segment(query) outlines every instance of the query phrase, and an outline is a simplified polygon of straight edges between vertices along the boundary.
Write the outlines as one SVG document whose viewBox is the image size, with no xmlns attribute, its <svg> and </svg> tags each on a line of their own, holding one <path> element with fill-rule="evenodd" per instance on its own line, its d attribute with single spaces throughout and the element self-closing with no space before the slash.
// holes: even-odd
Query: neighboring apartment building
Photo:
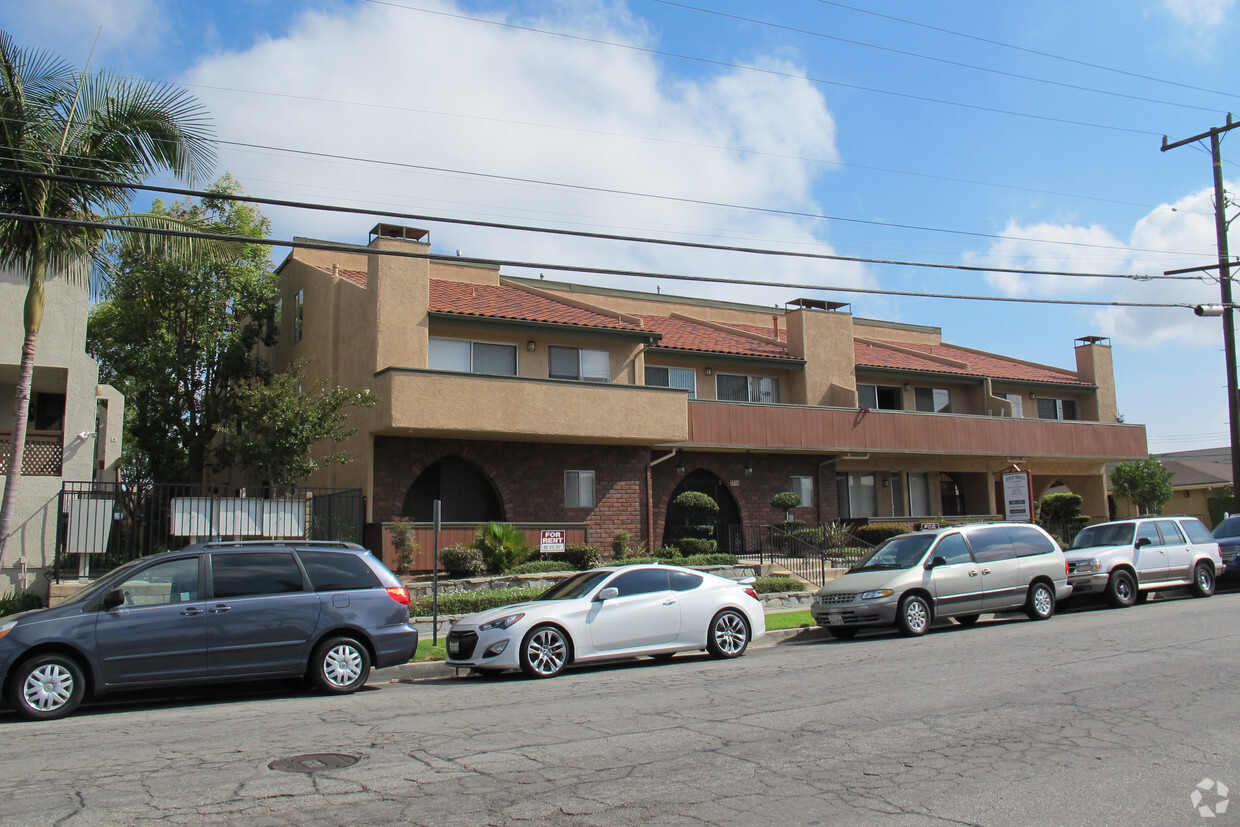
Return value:
<svg viewBox="0 0 1240 827">
<path fill-rule="evenodd" d="M 25 452 L 10 536 L 0 566 L 0 595 L 28 587 L 46 594 L 47 586 L 37 575 L 53 564 L 59 528 L 69 528 L 69 515 L 61 515 L 60 494 L 63 481 L 115 481 L 121 448 L 124 397 L 111 386 L 98 384 L 98 364 L 84 352 L 89 304 L 87 289 L 58 274 L 45 282 L 45 313 L 36 348 Z M 0 269 L 0 493 L 4 492 L 12 437 L 11 428 L 24 333 L 23 313 L 27 284 L 23 273 Z M 112 516 L 111 506 L 92 509 L 87 504 L 73 515 L 75 530 L 80 519 L 88 518 L 99 531 Z"/>
<path fill-rule="evenodd" d="M 1145 428 L 1118 422 L 1109 342 L 1092 336 L 1076 341 L 1076 370 L 1050 367 L 943 343 L 939 328 L 854 318 L 844 305 L 800 299 L 781 309 L 503 277 L 496 268 L 430 254 L 426 231 L 381 224 L 355 253 L 297 249 L 281 264 L 283 321 L 275 365 L 309 359 L 308 378 L 373 389 L 383 402 L 352 417 L 360 432 L 345 446 L 358 461 L 325 470 L 308 482 L 316 485 L 359 486 L 369 495 L 370 520 L 429 519 L 432 500 L 442 500 L 444 521 L 508 520 L 513 522 L 586 525 L 590 541 L 605 548 L 619 528 L 657 548 L 663 542 L 670 502 L 685 488 L 707 491 L 721 503 L 720 525 L 764 525 L 783 519 L 768 501 L 778 491 L 797 490 L 804 504 L 793 515 L 812 524 L 843 518 L 879 520 L 996 515 L 1001 509 L 1000 474 L 1014 465 L 1031 472 L 1036 496 L 1057 482 L 1084 496 L 1084 512 L 1099 520 L 1108 517 L 1105 463 L 1146 457 Z M 404 252 L 428 257 L 372 255 L 371 251 Z"/>
<path fill-rule="evenodd" d="M 1153 455 L 1164 468 L 1173 473 L 1170 482 L 1174 490 L 1171 498 L 1161 511 L 1165 514 L 1195 516 L 1211 529 L 1230 508 L 1225 499 L 1232 486 L 1232 471 L 1230 446 L 1216 448 L 1170 452 Z M 1117 520 L 1138 516 L 1138 509 L 1128 498 L 1114 495 L 1114 509 Z"/>
</svg>

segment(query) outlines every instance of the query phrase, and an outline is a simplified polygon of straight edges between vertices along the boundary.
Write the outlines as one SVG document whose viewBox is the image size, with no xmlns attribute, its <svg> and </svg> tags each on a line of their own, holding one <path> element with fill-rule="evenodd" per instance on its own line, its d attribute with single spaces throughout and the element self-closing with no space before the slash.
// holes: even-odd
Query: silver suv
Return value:
<svg viewBox="0 0 1240 827">
<path fill-rule="evenodd" d="M 1121 608 L 1145 601 L 1151 592 L 1187 586 L 1196 597 L 1207 597 L 1214 594 L 1216 579 L 1223 567 L 1219 544 L 1200 521 L 1192 517 L 1149 517 L 1111 522 L 1087 526 L 1077 535 L 1066 555 L 1073 594 L 1104 594 L 1111 606 Z"/>
<path fill-rule="evenodd" d="M 1021 523 L 993 523 L 951 527 L 902 535 L 885 541 L 857 566 L 817 591 L 811 611 L 815 621 L 837 639 L 849 639 L 865 626 L 896 626 L 903 635 L 924 635 L 935 618 L 952 617 L 963 625 L 973 625 L 982 613 L 1022 610 L 1033 620 L 1044 620 L 1052 616 L 1057 601 L 1065 599 L 1072 591 L 1067 584 L 1064 554 L 1055 541 L 1038 526 Z"/>
</svg>

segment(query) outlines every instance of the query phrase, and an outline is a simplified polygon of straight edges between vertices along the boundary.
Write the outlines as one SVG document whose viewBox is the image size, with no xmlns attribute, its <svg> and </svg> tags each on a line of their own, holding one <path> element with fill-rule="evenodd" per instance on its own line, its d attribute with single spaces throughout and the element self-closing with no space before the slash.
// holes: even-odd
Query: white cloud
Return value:
<svg viewBox="0 0 1240 827">
<path fill-rule="evenodd" d="M 91 65 L 123 70 L 128 63 L 127 57 L 136 53 L 158 49 L 162 37 L 168 28 L 162 5 L 154 0 L 41 0 L 37 3 L 26 0 L 5 0 L 0 6 L 5 27 L 23 47 L 49 48 L 75 67 L 83 67 L 98 34 L 98 42 Z M 52 48 L 41 44 L 55 44 Z"/>
<path fill-rule="evenodd" d="M 538 181 L 574 183 L 572 188 L 224 147 L 222 165 L 254 193 L 405 211 L 759 247 L 831 250 L 807 222 L 790 216 L 733 210 L 703 202 L 817 212 L 811 193 L 818 167 L 797 157 L 837 159 L 834 121 L 820 93 L 805 79 L 724 69 L 702 80 L 674 76 L 649 53 L 383 6 L 366 6 L 341 14 L 309 13 L 291 25 L 286 36 L 205 60 L 185 76 L 215 116 L 221 139 Z M 465 255 L 777 280 L 860 284 L 867 278 L 859 266 L 625 245 L 439 225 L 432 230 L 437 249 L 463 251 Z M 583 13 L 576 3 L 563 21 L 511 20 L 525 26 L 566 29 L 587 38 L 650 45 L 648 35 L 623 6 L 595 2 Z M 374 219 L 269 210 L 278 234 L 360 241 Z M 711 294 L 731 299 L 773 301 L 769 292 L 706 287 Z M 752 62 L 795 75 L 796 65 L 757 56 Z M 665 195 L 665 200 L 609 193 L 597 189 Z M 287 97 L 241 94 L 223 89 L 267 90 Z M 458 15 L 452 4 L 431 4 L 430 8 Z M 664 292 L 689 292 L 685 289 L 664 283 Z"/>
<path fill-rule="evenodd" d="M 1197 29 L 1218 27 L 1226 21 L 1228 13 L 1235 4 L 1235 0 L 1163 0 L 1163 6 L 1169 13 L 1186 26 Z"/>
</svg>

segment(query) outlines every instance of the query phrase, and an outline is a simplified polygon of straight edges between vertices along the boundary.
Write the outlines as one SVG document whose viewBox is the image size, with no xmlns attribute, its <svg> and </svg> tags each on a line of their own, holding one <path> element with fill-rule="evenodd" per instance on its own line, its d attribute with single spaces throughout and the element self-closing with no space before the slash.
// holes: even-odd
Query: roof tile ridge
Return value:
<svg viewBox="0 0 1240 827">
<path fill-rule="evenodd" d="M 862 337 L 856 337 L 855 341 L 880 347 L 900 353 L 940 363 L 948 366 L 960 368 L 966 370 L 974 370 L 973 366 L 966 362 L 912 348 L 904 347 L 894 343 L 880 340 L 869 339 Z"/>
<path fill-rule="evenodd" d="M 759 334 L 723 323 L 698 318 L 679 312 L 671 312 L 670 318 L 688 322 L 764 343 L 786 348 L 789 344 L 783 340 Z"/>
<path fill-rule="evenodd" d="M 1077 381 L 1083 384 L 1090 384 L 1080 379 L 1076 371 L 1061 367 L 1048 365 L 1008 356 L 980 350 L 963 346 L 945 343 L 943 346 L 995 359 L 1064 374 L 1072 375 Z"/>
<path fill-rule="evenodd" d="M 509 287 L 545 299 L 599 315 L 611 318 L 639 327 L 645 327 L 644 322 L 640 317 L 631 315 L 576 299 L 567 298 L 553 292 L 518 283 L 502 277 L 499 281 L 500 285 Z"/>
</svg>

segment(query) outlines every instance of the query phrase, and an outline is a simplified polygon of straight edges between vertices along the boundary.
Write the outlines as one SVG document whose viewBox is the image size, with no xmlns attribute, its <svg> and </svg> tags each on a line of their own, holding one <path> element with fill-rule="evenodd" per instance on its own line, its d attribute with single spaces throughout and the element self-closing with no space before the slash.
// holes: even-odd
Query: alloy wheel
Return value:
<svg viewBox="0 0 1240 827">
<path fill-rule="evenodd" d="M 47 663 L 30 672 L 27 676 L 23 688 L 23 693 L 27 706 L 40 712 L 52 712 L 66 705 L 74 695 L 74 675 L 59 663 Z"/>
</svg>

